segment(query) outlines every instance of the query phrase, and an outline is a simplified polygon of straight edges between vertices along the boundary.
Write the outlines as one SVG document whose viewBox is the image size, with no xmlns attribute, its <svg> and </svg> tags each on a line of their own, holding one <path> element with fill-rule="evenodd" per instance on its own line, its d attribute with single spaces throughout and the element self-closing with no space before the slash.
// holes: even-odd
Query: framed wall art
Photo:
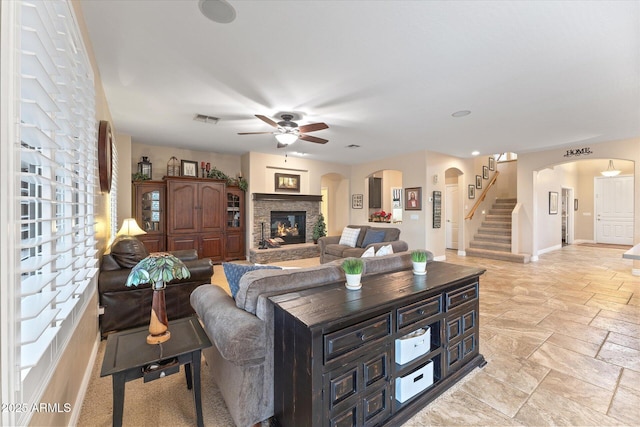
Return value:
<svg viewBox="0 0 640 427">
<path fill-rule="evenodd" d="M 353 194 L 352 197 L 352 208 L 355 209 L 363 209 L 363 194 Z"/>
<path fill-rule="evenodd" d="M 549 213 L 550 215 L 554 215 L 558 213 L 558 192 L 549 192 Z"/>
<path fill-rule="evenodd" d="M 469 184 L 468 187 L 468 198 L 470 199 L 474 199 L 475 197 L 475 187 L 473 184 Z"/>
<path fill-rule="evenodd" d="M 488 179 L 489 177 L 489 170 L 487 166 L 483 166 L 483 179 Z"/>
<path fill-rule="evenodd" d="M 494 171 L 495 169 L 495 158 L 491 156 L 491 157 L 488 158 L 488 166 L 489 170 Z"/>
<path fill-rule="evenodd" d="M 414 187 L 412 188 L 405 188 L 405 210 L 421 210 L 422 204 L 421 191 L 421 187 Z"/>
<path fill-rule="evenodd" d="M 482 177 L 480 175 L 476 175 L 476 185 L 475 183 L 476 189 L 482 189 Z"/>
<path fill-rule="evenodd" d="M 285 191 L 300 192 L 300 175 L 291 174 L 275 173 L 275 191 Z"/>
<path fill-rule="evenodd" d="M 196 161 L 181 160 L 181 176 L 197 177 L 198 176 L 197 171 L 198 173 L 198 165 Z"/>
</svg>

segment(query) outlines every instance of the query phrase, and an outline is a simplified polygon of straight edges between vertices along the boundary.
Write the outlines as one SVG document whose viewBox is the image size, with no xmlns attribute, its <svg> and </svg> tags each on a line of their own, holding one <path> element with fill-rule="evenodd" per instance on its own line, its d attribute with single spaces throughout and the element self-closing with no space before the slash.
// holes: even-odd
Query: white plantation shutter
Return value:
<svg viewBox="0 0 640 427">
<path fill-rule="evenodd" d="M 15 49 L 15 72 L 10 76 L 19 107 L 16 111 L 13 151 L 19 162 L 14 181 L 18 184 L 19 216 L 16 226 L 19 230 L 19 270 L 14 289 L 1 295 L 14 303 L 15 328 L 9 328 L 15 335 L 12 340 L 15 352 L 8 357 L 9 365 L 18 371 L 8 376 L 16 381 L 10 385 L 11 402 L 36 403 L 39 397 L 94 291 L 90 285 L 97 272 L 96 241 L 94 237 L 94 207 L 97 178 L 95 100 L 92 70 L 84 48 L 70 4 L 64 0 L 14 2 L 15 32 L 14 46 L 7 46 L 5 37 L 2 48 Z M 23 424 L 31 417 L 27 414 L 16 414 L 11 423 Z M 16 201 L 3 199 L 3 207 Z"/>
</svg>

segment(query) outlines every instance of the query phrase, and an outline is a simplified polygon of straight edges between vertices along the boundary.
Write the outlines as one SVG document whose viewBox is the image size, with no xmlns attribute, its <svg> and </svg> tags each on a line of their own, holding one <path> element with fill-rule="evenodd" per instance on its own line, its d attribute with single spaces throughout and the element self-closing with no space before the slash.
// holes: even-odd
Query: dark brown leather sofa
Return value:
<svg viewBox="0 0 640 427">
<path fill-rule="evenodd" d="M 138 239 L 121 239 L 114 242 L 109 253 L 102 257 L 98 281 L 99 301 L 100 305 L 104 311 L 100 318 L 100 331 L 103 339 L 110 333 L 117 331 L 149 324 L 153 291 L 150 284 L 128 287 L 125 284 L 131 270 L 138 262 L 150 254 Z M 184 280 L 175 280 L 168 283 L 165 291 L 166 307 L 169 320 L 190 316 L 195 312 L 190 303 L 190 294 L 198 286 L 211 283 L 213 272 L 213 267 L 209 258 L 199 259 L 196 250 L 183 250 L 170 252 L 185 263 L 191 274 L 191 278 Z"/>
</svg>

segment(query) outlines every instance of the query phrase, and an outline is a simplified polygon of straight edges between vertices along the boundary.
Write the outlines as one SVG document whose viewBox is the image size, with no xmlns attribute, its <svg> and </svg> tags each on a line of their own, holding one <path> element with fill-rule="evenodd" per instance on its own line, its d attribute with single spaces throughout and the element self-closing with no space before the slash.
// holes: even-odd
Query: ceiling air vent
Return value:
<svg viewBox="0 0 640 427">
<path fill-rule="evenodd" d="M 198 121 L 205 123 L 217 124 L 219 120 L 219 118 L 211 116 L 200 114 L 196 114 L 193 119 L 193 120 Z"/>
<path fill-rule="evenodd" d="M 360 145 L 354 144 L 349 144 L 351 145 L 347 145 L 346 148 L 354 149 L 359 148 L 360 148 Z"/>
</svg>

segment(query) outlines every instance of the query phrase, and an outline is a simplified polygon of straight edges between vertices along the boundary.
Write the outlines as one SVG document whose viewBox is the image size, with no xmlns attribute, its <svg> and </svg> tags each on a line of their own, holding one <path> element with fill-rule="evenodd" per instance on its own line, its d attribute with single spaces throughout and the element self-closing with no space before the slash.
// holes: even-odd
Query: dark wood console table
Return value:
<svg viewBox="0 0 640 427">
<path fill-rule="evenodd" d="M 486 363 L 479 351 L 479 277 L 486 270 L 440 262 L 430 262 L 427 276 L 416 276 L 409 270 L 363 277 L 361 290 L 349 291 L 340 283 L 272 297 L 275 307 L 274 367 L 275 371 L 274 398 L 275 417 L 278 424 L 284 426 L 335 426 L 396 425 L 408 419 L 473 369 Z M 396 352 L 397 346 L 426 330 L 429 338 L 421 349 L 417 343 L 409 350 L 423 352 L 399 365 L 403 347 Z"/>
</svg>

